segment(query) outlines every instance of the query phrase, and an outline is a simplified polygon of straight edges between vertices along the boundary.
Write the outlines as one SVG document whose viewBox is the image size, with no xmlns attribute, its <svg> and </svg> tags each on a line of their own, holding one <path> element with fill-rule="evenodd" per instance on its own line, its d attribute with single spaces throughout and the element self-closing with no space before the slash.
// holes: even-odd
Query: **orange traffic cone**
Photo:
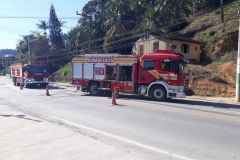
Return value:
<svg viewBox="0 0 240 160">
<path fill-rule="evenodd" d="M 46 96 L 50 96 L 48 89 L 48 87 L 46 87 Z"/>
<path fill-rule="evenodd" d="M 111 106 L 116 105 L 117 105 L 116 100 L 113 92 L 112 96 L 111 105 L 110 103 Z"/>
<path fill-rule="evenodd" d="M 24 89 L 23 88 L 21 84 L 20 85 L 20 90 Z"/>
</svg>

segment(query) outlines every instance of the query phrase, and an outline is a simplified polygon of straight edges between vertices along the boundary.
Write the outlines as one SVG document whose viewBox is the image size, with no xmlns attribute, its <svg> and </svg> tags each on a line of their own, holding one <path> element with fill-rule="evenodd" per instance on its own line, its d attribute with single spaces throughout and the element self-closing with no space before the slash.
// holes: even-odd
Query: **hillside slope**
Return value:
<svg viewBox="0 0 240 160">
<path fill-rule="evenodd" d="M 189 79 L 189 81 L 187 93 L 189 95 L 210 96 L 235 97 L 236 70 L 236 66 L 237 66 L 236 62 L 226 62 L 224 63 L 213 63 L 206 66 L 196 65 L 190 65 L 188 69 Z"/>
</svg>

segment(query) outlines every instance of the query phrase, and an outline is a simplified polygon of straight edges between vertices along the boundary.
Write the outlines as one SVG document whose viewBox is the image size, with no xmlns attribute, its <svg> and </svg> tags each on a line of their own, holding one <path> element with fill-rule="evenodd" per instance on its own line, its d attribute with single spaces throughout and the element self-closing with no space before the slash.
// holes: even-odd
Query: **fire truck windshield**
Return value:
<svg viewBox="0 0 240 160">
<path fill-rule="evenodd" d="M 162 70 L 165 71 L 171 72 L 175 73 L 176 71 L 176 60 L 172 60 L 166 59 L 167 60 L 163 60 L 162 63 Z"/>
<path fill-rule="evenodd" d="M 33 73 L 37 72 L 41 73 L 45 73 L 46 71 L 46 67 L 44 66 L 26 66 L 25 69 L 26 72 Z"/>
</svg>

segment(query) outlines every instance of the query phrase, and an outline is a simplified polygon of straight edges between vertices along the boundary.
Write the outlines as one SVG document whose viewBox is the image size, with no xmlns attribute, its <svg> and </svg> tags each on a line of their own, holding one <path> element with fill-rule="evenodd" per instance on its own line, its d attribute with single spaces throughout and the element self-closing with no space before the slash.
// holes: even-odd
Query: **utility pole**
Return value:
<svg viewBox="0 0 240 160">
<path fill-rule="evenodd" d="M 239 102 L 240 102 L 240 16 L 239 19 L 239 33 L 238 37 L 239 35 L 238 40 L 238 53 L 237 62 L 237 66 L 236 81 L 236 101 Z M 240 15 L 240 11 L 238 11 L 239 16 Z"/>
<path fill-rule="evenodd" d="M 82 15 L 84 14 L 79 14 L 77 10 L 76 14 L 79 15 L 80 15 L 89 19 L 89 42 L 88 51 L 90 54 L 91 50 L 91 26 L 92 20 L 92 16 Z"/>
<path fill-rule="evenodd" d="M 30 63 L 30 40 L 28 35 L 28 63 Z"/>
</svg>

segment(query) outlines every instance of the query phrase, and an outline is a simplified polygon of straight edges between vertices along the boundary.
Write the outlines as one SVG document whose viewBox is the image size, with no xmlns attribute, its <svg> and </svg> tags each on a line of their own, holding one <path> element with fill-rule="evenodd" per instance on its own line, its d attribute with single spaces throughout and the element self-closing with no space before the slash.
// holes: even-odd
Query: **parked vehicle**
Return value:
<svg viewBox="0 0 240 160">
<path fill-rule="evenodd" d="M 24 64 L 14 64 L 10 66 L 11 71 L 10 75 L 14 86 L 18 86 L 21 85 L 26 88 L 27 87 L 35 86 L 37 85 L 41 85 L 42 87 L 46 87 L 47 84 L 48 86 L 48 80 L 49 76 L 46 69 L 46 65 L 42 63 L 38 62 L 30 62 L 32 63 Z"/>
<path fill-rule="evenodd" d="M 172 50 L 159 50 L 154 53 L 145 54 L 140 57 L 137 57 L 133 55 L 107 54 L 87 54 L 82 56 L 78 56 L 72 59 L 72 69 L 73 67 L 72 76 L 72 84 L 76 86 L 81 87 L 81 92 L 88 92 L 92 95 L 96 96 L 101 94 L 105 91 L 112 91 L 118 86 L 120 93 L 129 93 L 137 95 L 141 95 L 150 97 L 154 100 L 159 101 L 164 101 L 168 98 L 185 98 L 184 87 L 184 80 L 183 71 L 184 67 L 187 62 L 181 54 L 176 52 Z"/>
</svg>

